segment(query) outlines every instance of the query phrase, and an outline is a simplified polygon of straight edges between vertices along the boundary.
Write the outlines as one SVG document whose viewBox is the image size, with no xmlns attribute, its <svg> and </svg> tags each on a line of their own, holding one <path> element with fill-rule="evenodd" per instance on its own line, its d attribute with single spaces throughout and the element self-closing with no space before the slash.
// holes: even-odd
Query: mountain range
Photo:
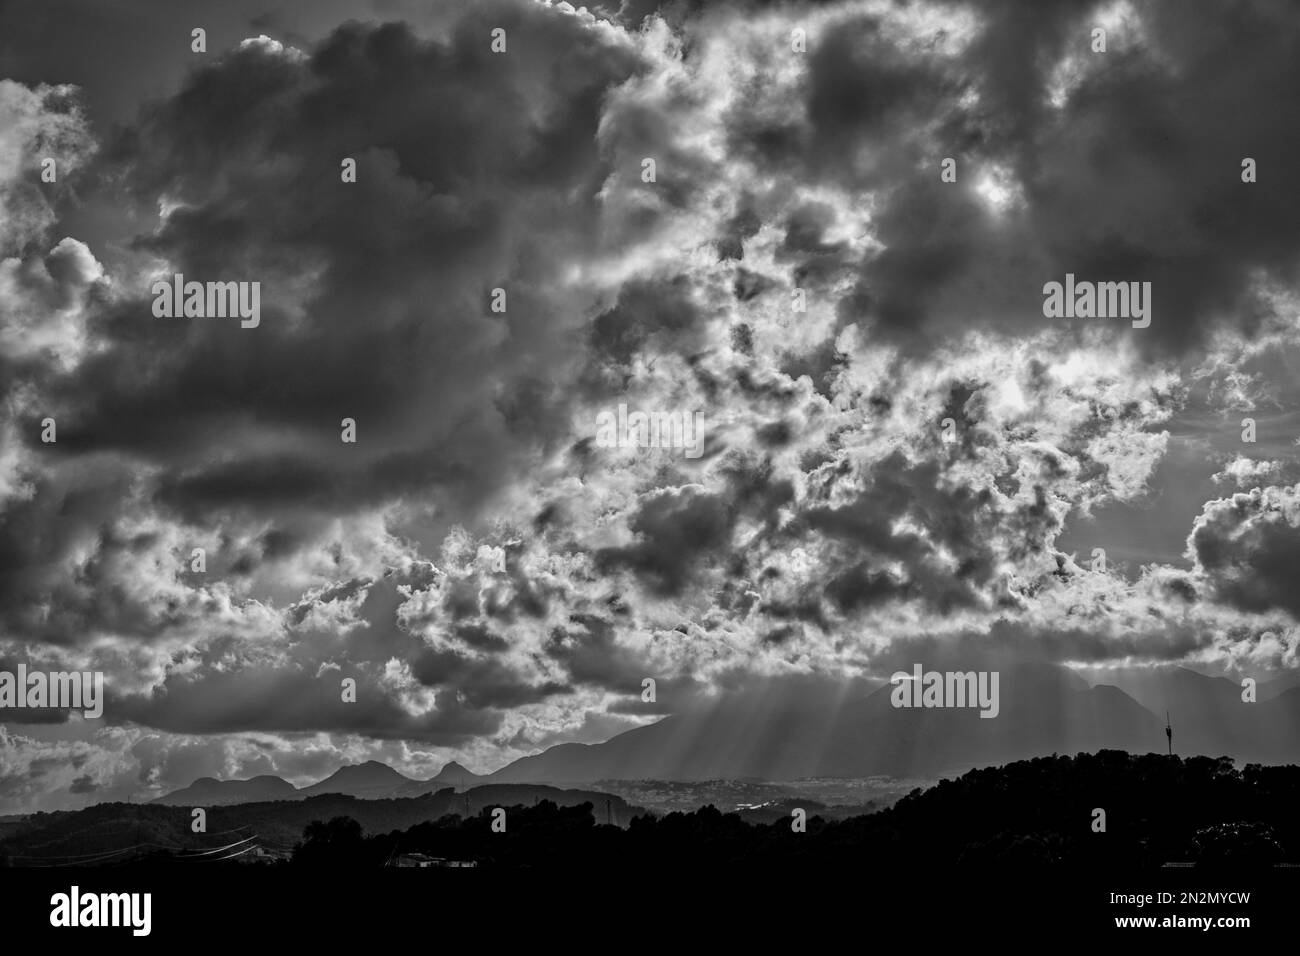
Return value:
<svg viewBox="0 0 1300 956">
<path fill-rule="evenodd" d="M 257 801 L 294 800 L 325 794 L 343 794 L 365 799 L 409 797 L 488 784 L 581 784 L 604 780 L 702 780 L 733 779 L 792 780 L 809 777 L 936 777 L 1038 756 L 1110 749 L 1134 753 L 1165 752 L 1165 713 L 1173 723 L 1173 750 L 1180 755 L 1230 756 L 1241 762 L 1280 763 L 1300 761 L 1300 681 L 1290 676 L 1259 684 L 1256 703 L 1243 702 L 1241 685 L 1176 666 L 1111 671 L 1093 686 L 1070 669 L 1048 664 L 1015 663 L 1000 668 L 1000 708 L 996 719 L 983 719 L 976 708 L 899 708 L 892 705 L 890 684 L 866 680 L 842 681 L 806 676 L 773 679 L 594 744 L 565 743 L 517 760 L 492 773 L 480 776 L 452 761 L 428 781 L 412 779 L 377 761 L 343 767 L 322 781 L 299 790 L 274 775 L 225 782 L 206 777 L 154 801 L 161 804 L 214 806 Z"/>
<path fill-rule="evenodd" d="M 426 780 L 418 780 L 405 776 L 382 762 L 372 760 L 357 765 L 346 765 L 318 783 L 299 789 L 280 777 L 265 775 L 246 780 L 219 780 L 209 777 L 200 778 L 190 785 L 152 801 L 157 804 L 179 806 L 221 806 L 245 803 L 308 799 L 320 795 L 342 795 L 365 799 L 398 799 L 432 794 L 447 788 L 464 789 L 469 782 L 487 782 L 480 776 L 469 771 L 454 761 L 448 764 L 435 776 Z"/>
</svg>

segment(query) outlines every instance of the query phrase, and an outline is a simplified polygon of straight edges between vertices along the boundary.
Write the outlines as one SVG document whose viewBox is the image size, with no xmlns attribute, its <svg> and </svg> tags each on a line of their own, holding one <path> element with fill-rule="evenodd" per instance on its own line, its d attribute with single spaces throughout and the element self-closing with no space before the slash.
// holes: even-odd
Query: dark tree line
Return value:
<svg viewBox="0 0 1300 956">
<path fill-rule="evenodd" d="M 811 815 L 804 833 L 793 832 L 790 819 L 755 825 L 710 806 L 688 813 L 636 817 L 626 829 L 598 824 L 591 803 L 565 808 L 550 802 L 507 808 L 506 832 L 493 832 L 490 810 L 468 818 L 453 815 L 383 835 L 366 836 L 357 822 L 343 816 L 309 825 L 294 855 L 294 863 L 315 866 L 379 866 L 411 852 L 455 860 L 472 860 L 485 867 L 579 867 L 583 868 L 766 865 L 819 869 L 878 866 L 907 871 L 933 867 L 1036 866 L 1155 868 L 1167 862 L 1259 866 L 1300 861 L 1300 830 L 1294 808 L 1300 805 L 1300 767 L 1250 765 L 1238 771 L 1229 758 L 1188 758 L 1105 752 L 1047 757 L 971 772 L 923 791 L 915 790 L 888 810 L 835 822 Z M 1105 832 L 1097 832 L 1098 808 L 1105 813 Z"/>
</svg>

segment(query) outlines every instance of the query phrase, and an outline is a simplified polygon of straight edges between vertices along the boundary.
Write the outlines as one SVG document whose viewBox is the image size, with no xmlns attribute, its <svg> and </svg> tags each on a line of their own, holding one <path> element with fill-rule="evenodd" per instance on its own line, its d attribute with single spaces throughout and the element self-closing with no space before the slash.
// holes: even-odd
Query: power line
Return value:
<svg viewBox="0 0 1300 956">
<path fill-rule="evenodd" d="M 232 859 L 253 851 L 259 848 L 257 844 L 253 844 L 235 852 L 223 856 L 210 859 L 195 857 L 197 856 L 176 856 L 170 859 L 179 862 L 189 862 L 208 863 L 221 862 Z"/>
<path fill-rule="evenodd" d="M 123 848 L 79 854 L 61 855 L 13 854 L 12 859 L 34 860 L 41 862 L 31 865 L 66 866 L 89 865 L 139 849 L 163 849 L 179 851 L 179 858 L 189 858 L 200 857 L 222 852 L 259 838 L 254 834 L 242 840 L 214 848 L 194 848 L 175 843 L 139 842 Z M 249 830 L 248 826 L 244 825 L 233 829 L 210 834 L 215 836 Z"/>
<path fill-rule="evenodd" d="M 177 858 L 186 860 L 199 858 L 226 851 L 234 847 L 251 842 L 257 839 L 256 833 L 252 836 L 225 846 L 199 852 L 193 852 L 177 854 Z"/>
</svg>

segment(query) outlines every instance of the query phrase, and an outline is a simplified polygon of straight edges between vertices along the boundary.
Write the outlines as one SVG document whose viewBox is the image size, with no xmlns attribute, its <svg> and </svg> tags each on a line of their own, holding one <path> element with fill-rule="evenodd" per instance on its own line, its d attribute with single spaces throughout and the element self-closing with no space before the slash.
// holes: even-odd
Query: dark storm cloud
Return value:
<svg viewBox="0 0 1300 956">
<path fill-rule="evenodd" d="M 762 225 L 762 219 L 753 207 L 753 195 L 745 192 L 740 198 L 733 215 L 723 226 L 722 235 L 716 240 L 719 258 L 737 260 L 743 259 L 743 243 L 757 234 Z"/>
<path fill-rule="evenodd" d="M 507 639 L 493 633 L 486 625 L 478 623 L 461 624 L 455 628 L 453 633 L 457 639 L 463 642 L 470 648 L 477 651 L 502 652 L 509 649 L 510 643 Z"/>
<path fill-rule="evenodd" d="M 321 607 L 337 600 L 361 598 L 355 615 L 361 626 L 348 629 L 346 636 L 330 639 L 311 633 L 301 646 L 310 653 L 323 652 L 330 661 L 377 667 L 396 660 L 409 664 L 412 677 L 422 685 L 438 689 L 439 710 L 444 708 L 444 696 L 455 696 L 456 706 L 467 714 L 497 712 L 570 692 L 571 686 L 557 680 L 535 680 L 522 673 L 520 662 L 506 655 L 514 644 L 495 628 L 512 620 L 520 608 L 540 613 L 541 609 L 530 605 L 538 590 L 516 563 L 502 585 L 500 575 L 479 576 L 472 573 L 456 579 L 430 580 L 420 567 L 406 574 L 390 571 L 378 582 L 355 582 L 345 587 L 330 589 L 300 606 L 297 617 L 303 621 L 308 607 Z M 441 602 L 432 604 L 428 613 L 399 615 L 410 597 L 426 597 L 428 586 L 440 582 Z M 444 637 L 437 647 L 431 647 L 415 633 L 428 628 Z"/>
<path fill-rule="evenodd" d="M 1191 353 L 1215 321 L 1256 322 L 1252 276 L 1294 279 L 1300 202 L 1282 178 L 1300 137 L 1277 111 L 1300 85 L 1296 13 L 1261 1 L 1196 14 L 1162 1 L 1137 7 L 1140 34 L 1115 26 L 1106 55 L 1087 50 L 1098 3 L 882 5 L 878 15 L 756 3 L 623 3 L 615 18 L 631 25 L 657 9 L 665 19 L 638 35 L 533 2 L 443 5 L 414 25 L 317 22 L 275 0 L 252 12 L 239 0 L 213 19 L 208 57 L 184 55 L 193 3 L 176 4 L 143 31 L 168 51 L 152 63 L 116 20 L 104 42 L 128 63 L 86 97 L 104 140 L 97 164 L 59 199 L 59 232 L 8 273 L 36 319 L 64 312 L 80 350 L 70 362 L 35 348 L 0 356 L 0 395 L 18 442 L 0 450 L 0 631 L 82 651 L 122 677 L 109 690 L 105 719 L 178 734 L 331 733 L 481 750 L 608 736 L 642 716 L 706 706 L 717 689 L 766 697 L 760 674 L 785 667 L 885 666 L 980 654 L 1027 660 L 1177 659 L 1216 646 L 1295 642 L 1252 626 L 1214 629 L 1231 610 L 1300 612 L 1287 587 L 1297 552 L 1293 500 L 1211 502 L 1189 541 L 1193 572 L 1145 569 L 1131 589 L 1054 551 L 1064 512 L 1096 501 L 1113 476 L 1141 491 L 1151 451 L 1131 451 L 1174 403 L 1162 386 L 1109 382 L 1089 350 L 1062 374 L 1056 356 L 1026 357 L 1013 337 L 1043 329 L 1041 284 L 1064 277 L 1153 281 L 1155 320 L 1133 340 L 1156 353 Z M 605 460 L 583 430 L 592 410 L 638 396 L 699 401 L 710 418 L 706 456 Z M 154 318 L 143 263 L 153 257 L 190 279 L 261 281 L 263 322 Z M 21 24 L 0 10 L 0 72 L 41 62 L 19 45 L 56 43 L 56 13 Z M 969 47 L 910 33 L 912 17 L 962 33 L 969 10 L 977 21 Z M 264 38 L 231 50 L 244 21 L 303 38 L 301 54 Z M 988 330 L 956 374 L 923 358 Z M 41 79 L 76 80 L 69 63 L 94 51 L 81 31 Z M 1063 59 L 1077 57 L 1078 83 L 1058 108 L 1047 97 Z M 97 763 L 58 784 L 113 794 L 113 778 Z M 80 229 L 108 207 L 127 248 Z M 809 53 L 792 61 L 787 31 L 808 10 Z M 915 419 L 937 412 L 959 423 L 954 447 Z M 809 316 L 789 316 L 789 283 L 809 288 Z M 992 204 L 984 175 L 1005 175 L 1010 201 Z M 190 546 L 208 544 L 207 571 L 187 570 Z M 1260 183 L 1239 182 L 1244 155 L 1260 160 Z M 41 445 L 39 421 L 58 417 L 59 443 Z M 488 49 L 495 26 L 508 30 L 509 56 Z M 658 159 L 658 182 L 639 182 L 641 157 Z M 359 443 L 339 442 L 341 418 L 356 418 Z M 939 182 L 943 156 L 958 159 L 958 182 Z M 339 182 L 342 158 L 358 160 L 358 182 Z M 421 4 L 392 0 L 383 8 L 419 18 Z M 203 767 L 233 765 L 204 741 Z M 660 681 L 655 704 L 639 699 L 646 676 Z M 342 678 L 357 679 L 357 703 L 341 701 Z M 495 287 L 509 295 L 505 314 L 488 308 Z M 480 543 L 505 553 L 488 572 Z M 88 243 L 49 247 L 64 230 Z"/>
<path fill-rule="evenodd" d="M 1294 123 L 1280 122 L 1275 109 L 1300 83 L 1300 14 L 1292 7 L 1266 2 L 1208 8 L 1193 18 L 1178 3 L 1158 2 L 1138 6 L 1158 52 L 1170 65 L 1159 68 L 1146 57 L 1121 58 L 1087 82 L 1072 99 L 1059 125 L 1042 131 L 1034 145 L 1036 172 L 1026 178 L 1043 235 L 1061 265 L 1075 265 L 1083 276 L 1150 279 L 1162 322 L 1154 321 L 1152 329 L 1167 347 L 1181 350 L 1198 343 L 1210 323 L 1230 321 L 1250 329 L 1260 306 L 1250 298 L 1254 270 L 1288 282 L 1295 278 L 1300 244 L 1300 198 L 1277 179 L 1300 146 L 1300 135 Z M 1249 155 L 1262 171 L 1257 185 L 1241 183 L 1241 160 Z M 1019 167 L 1029 169 L 1028 152 Z"/>
<path fill-rule="evenodd" d="M 676 595 L 696 577 L 702 566 L 720 565 L 728 574 L 742 575 L 746 572 L 747 556 L 730 548 L 737 520 L 746 515 L 762 524 L 766 536 L 774 535 L 780 510 L 795 500 L 792 481 L 776 475 L 770 459 L 738 451 L 728 453 L 718 469 L 723 482 L 716 493 L 709 493 L 694 485 L 659 491 L 645 497 L 634 515 L 628 519 L 628 528 L 637 538 L 632 544 L 595 551 L 596 568 L 603 571 L 628 570 L 653 593 L 662 596 Z"/>
<path fill-rule="evenodd" d="M 469 710 L 506 709 L 542 701 L 552 696 L 569 692 L 571 687 L 558 682 L 529 683 L 507 664 L 497 659 L 466 656 L 452 650 L 427 650 L 412 661 L 412 673 L 420 682 L 430 686 L 446 687 L 446 696 L 453 696 Z"/>
<path fill-rule="evenodd" d="M 357 733 L 380 739 L 414 739 L 450 747 L 497 731 L 507 710 L 571 692 L 572 686 L 562 681 L 531 678 L 520 661 L 507 655 L 512 646 L 485 618 L 454 623 L 454 605 L 464 597 L 441 576 L 418 564 L 403 573 L 392 569 L 378 580 L 359 578 L 322 589 L 289 608 L 285 616 L 291 630 L 279 635 L 262 634 L 250 642 L 231 636 L 212 637 L 196 648 L 175 653 L 164 678 L 147 694 L 109 693 L 104 716 L 114 723 L 134 723 L 179 733 L 234 733 L 246 731 Z M 415 713 L 401 702 L 402 692 L 434 690 L 435 707 Z M 402 615 L 407 600 L 433 597 L 425 613 Z M 468 594 L 489 586 L 470 575 L 458 582 Z M 356 701 L 343 701 L 342 679 L 356 680 Z M 450 639 L 431 647 L 417 632 L 446 633 Z M 393 682 L 392 666 L 409 668 L 410 681 Z M 591 657 L 581 655 L 572 662 L 555 657 L 578 672 Z"/>
<path fill-rule="evenodd" d="M 212 573 L 245 576 L 317 543 L 328 520 L 416 494 L 468 522 L 537 450 L 561 436 L 572 391 L 562 386 L 565 363 L 583 350 L 582 303 L 556 283 L 566 267 L 606 247 L 596 236 L 597 192 L 610 171 L 596 138 L 604 94 L 642 67 L 631 48 L 610 43 L 578 19 L 528 4 L 488 4 L 466 13 L 447 40 L 423 40 L 404 25 L 344 25 L 304 57 L 259 41 L 203 59 L 175 95 L 152 103 L 102 152 L 95 202 L 130 202 L 138 223 L 154 223 L 161 198 L 179 203 L 154 231 L 136 236 L 137 251 L 162 256 L 189 279 L 261 281 L 264 316 L 255 330 L 226 319 L 155 319 L 147 282 L 91 309 L 92 352 L 72 370 L 38 357 L 3 361 L 5 394 L 35 389 L 43 400 L 20 411 L 19 432 L 42 468 L 33 497 L 12 501 L 0 516 L 0 616 L 21 633 L 72 642 L 92 624 L 148 637 L 168 621 L 95 584 L 95 559 L 69 580 L 70 548 L 98 536 L 103 556 L 120 546 L 112 523 L 130 488 L 196 526 L 274 521 L 254 546 L 212 556 Z M 48 307 L 62 307 L 61 250 L 46 257 Z M 511 56 L 494 58 L 486 40 L 495 25 L 510 32 Z M 539 613 L 541 596 L 521 593 L 507 612 Z M 37 443 L 46 414 L 58 420 L 58 444 Z M 344 156 L 358 161 L 357 183 L 339 181 Z M 507 313 L 489 312 L 490 292 L 507 289 Z M 340 421 L 357 421 L 358 443 L 340 442 Z"/>
<path fill-rule="evenodd" d="M 308 600 L 302 601 L 288 609 L 285 620 L 291 625 L 301 625 L 313 608 L 340 600 L 352 599 L 362 592 L 367 590 L 373 582 L 365 578 L 354 578 L 354 579 L 327 587 L 314 595 Z"/>
<path fill-rule="evenodd" d="M 689 335 L 701 321 L 698 307 L 690 300 L 690 286 L 685 276 L 669 280 L 631 281 L 621 289 L 617 303 L 596 318 L 591 327 L 591 345 L 595 354 L 617 364 L 626 364 L 646 346 L 651 344 L 655 351 L 689 343 Z"/>
<path fill-rule="evenodd" d="M 830 164 L 841 175 L 848 174 L 856 152 L 864 147 L 870 148 L 867 181 L 876 183 L 904 175 L 919 149 L 912 138 L 921 123 L 934 118 L 936 109 L 941 110 L 961 92 L 957 80 L 948 77 L 931 59 L 914 55 L 883 35 L 877 18 L 864 15 L 838 24 L 810 52 L 809 79 L 806 91 L 806 117 L 809 124 L 808 158 L 812 162 Z"/>
<path fill-rule="evenodd" d="M 182 203 L 139 247 L 162 256 L 191 279 L 262 281 L 265 315 L 256 330 L 217 320 L 158 320 L 144 297 L 123 304 L 101 324 L 105 347 L 71 377 L 44 382 L 60 412 L 60 452 L 122 451 L 161 463 L 160 497 L 190 519 L 217 509 L 346 509 L 433 487 L 462 510 L 471 510 L 502 484 L 535 438 L 497 401 L 519 384 L 547 399 L 551 369 L 563 366 L 573 318 L 553 282 L 566 261 L 593 251 L 594 195 L 607 173 L 594 143 L 601 95 L 637 68 L 633 54 L 604 44 L 576 20 L 524 5 L 500 5 L 466 15 L 449 43 L 419 40 L 403 25 L 341 27 L 305 60 L 251 44 L 194 73 L 177 96 L 152 106 L 111 154 L 144 213 L 164 194 Z M 495 24 L 510 30 L 513 55 L 494 59 L 485 39 Z M 250 432 L 294 434 L 278 452 L 248 447 Z M 504 316 L 488 312 L 490 289 L 506 287 L 510 304 Z M 352 447 L 339 442 L 340 419 L 356 418 L 360 441 Z M 317 275 L 299 311 L 292 281 L 303 274 Z M 357 183 L 340 183 L 340 160 L 358 160 Z"/>
<path fill-rule="evenodd" d="M 144 637 L 156 632 L 158 623 L 119 593 L 98 591 L 96 585 L 113 553 L 127 552 L 143 543 L 125 538 L 112 527 L 111 516 L 119 501 L 128 495 L 132 477 L 121 468 L 87 465 L 72 465 L 45 475 L 37 480 L 32 497 L 10 503 L 0 517 L 0 625 L 4 630 L 57 644 L 80 643 L 91 623 L 109 627 L 122 626 L 137 629 Z M 86 562 L 69 570 L 63 561 L 76 544 L 88 537 L 98 538 L 98 549 Z"/>
<path fill-rule="evenodd" d="M 978 590 L 992 581 L 996 560 L 991 533 L 1001 516 L 995 497 L 988 489 L 975 489 L 959 484 L 949 488 L 941 481 L 942 465 L 933 461 L 912 464 L 895 452 L 864 477 L 854 501 L 844 506 L 814 506 L 802 515 L 803 529 L 845 545 L 846 567 L 828 583 L 828 595 L 845 611 L 904 596 L 914 596 L 944 611 L 975 602 Z M 927 533 L 908 530 L 896 530 L 895 523 L 906 516 Z M 883 566 L 899 561 L 906 576 L 902 580 L 885 572 Z M 947 567 L 940 554 L 951 555 L 957 567 Z M 1042 528 L 1033 529 L 1041 542 Z"/>
<path fill-rule="evenodd" d="M 1232 607 L 1251 612 L 1283 610 L 1300 620 L 1300 591 L 1296 587 L 1296 570 L 1300 565 L 1300 503 L 1296 486 L 1286 488 L 1270 487 L 1207 503 L 1188 540 L 1188 549 L 1199 570 L 1207 576 L 1214 596 Z"/>
<path fill-rule="evenodd" d="M 697 562 L 724 549 L 730 540 L 736 516 L 724 496 L 706 493 L 693 486 L 677 490 L 666 490 L 647 499 L 627 524 L 639 540 L 627 546 L 602 549 L 596 555 L 598 568 L 602 570 L 629 569 L 654 592 L 665 595 L 677 594 L 692 578 Z"/>
<path fill-rule="evenodd" d="M 234 733 L 243 731 L 356 733 L 379 739 L 414 739 L 444 745 L 457 745 L 475 736 L 494 732 L 501 722 L 501 712 L 463 704 L 454 692 L 439 693 L 436 709 L 416 717 L 403 708 L 390 691 L 378 683 L 373 673 L 349 669 L 331 671 L 319 677 L 294 668 L 248 666 L 225 670 L 208 669 L 195 678 L 171 674 L 147 696 L 109 696 L 104 715 L 117 723 L 133 723 L 177 733 Z M 357 681 L 356 702 L 344 702 L 340 683 L 345 676 Z"/>
<path fill-rule="evenodd" d="M 518 562 L 507 561 L 507 569 L 503 577 L 495 577 L 485 584 L 483 595 L 483 613 L 501 623 L 540 618 L 545 615 L 553 600 L 562 600 L 561 588 L 535 581 L 528 576 Z"/>
<path fill-rule="evenodd" d="M 575 683 L 593 686 L 624 694 L 640 690 L 642 678 L 650 675 L 651 668 L 636 652 L 620 643 L 618 631 L 612 622 L 587 614 L 576 614 L 571 616 L 569 625 L 553 629 L 545 647 L 546 653 L 552 658 L 564 664 Z"/>
<path fill-rule="evenodd" d="M 1090 33 L 1102 4 L 1070 1 L 1032 5 L 993 1 L 948 5 L 954 14 L 973 9 L 981 19 L 975 39 L 956 57 L 898 48 L 871 16 L 847 17 L 810 48 L 803 115 L 774 123 L 745 100 L 735 105 L 729 128 L 737 151 L 768 171 L 880 189 L 874 233 L 885 249 L 863 257 L 857 293 L 840 304 L 846 318 L 871 319 L 880 333 L 913 347 L 928 348 L 975 325 L 1016 333 L 1042 326 L 1042 285 L 1072 271 L 1081 280 L 1151 281 L 1155 313 L 1150 330 L 1133 334 L 1144 350 L 1182 353 L 1202 343 L 1211 325 L 1229 323 L 1251 331 L 1268 309 L 1255 295 L 1258 276 L 1294 281 L 1300 256 L 1300 198 L 1287 179 L 1288 159 L 1300 151 L 1300 128 L 1276 114 L 1300 85 L 1300 11 L 1268 0 L 1198 8 L 1194 17 L 1177 2 L 1137 3 L 1135 29 L 1111 27 L 1106 54 L 1090 51 Z M 973 187 L 996 163 L 1020 189 L 1024 204 L 994 215 Z M 1048 103 L 1055 70 L 1066 56 L 1078 57 L 1085 74 L 1059 110 Z M 1248 156 L 1259 162 L 1259 183 L 1241 183 L 1241 160 Z M 940 183 L 939 160 L 957 159 L 957 183 Z"/>
<path fill-rule="evenodd" d="M 877 236 L 886 248 L 863 263 L 861 281 L 854 294 L 840 301 L 839 310 L 844 319 L 865 315 L 874 320 L 878 332 L 912 348 L 932 348 L 961 335 L 974 326 L 990 326 L 1002 332 L 1024 330 L 1027 324 L 1041 324 L 1041 282 L 1035 281 L 1040 269 L 1048 269 L 1044 281 L 1063 278 L 1042 263 L 1031 236 L 1019 224 L 999 225 L 992 212 L 978 199 L 968 178 L 953 184 L 939 183 L 937 174 L 922 181 L 917 177 L 895 189 L 876 220 Z"/>
<path fill-rule="evenodd" d="M 1064 621 L 1052 626 L 1038 626 L 1000 618 L 986 630 L 941 635 L 911 635 L 900 638 L 872 657 L 871 664 L 877 675 L 886 678 L 897 670 L 909 671 L 917 661 L 924 661 L 927 667 L 964 669 L 980 665 L 1015 668 L 1026 665 L 1057 664 L 1063 661 L 1102 662 L 1124 657 L 1133 662 L 1182 660 L 1211 645 L 1213 638 L 1208 630 L 1166 621 L 1142 632 L 1107 633 L 1091 624 L 1074 626 Z"/>
<path fill-rule="evenodd" d="M 763 522 L 768 532 L 776 530 L 779 509 L 793 504 L 796 494 L 790 477 L 779 476 L 770 458 L 734 453 L 725 460 L 719 470 L 727 482 L 727 488 L 737 509 L 742 513 L 750 515 Z M 783 443 L 775 434 L 782 431 L 780 422 L 773 426 L 765 426 L 758 431 L 768 434 L 769 441 L 774 444 Z"/>
</svg>

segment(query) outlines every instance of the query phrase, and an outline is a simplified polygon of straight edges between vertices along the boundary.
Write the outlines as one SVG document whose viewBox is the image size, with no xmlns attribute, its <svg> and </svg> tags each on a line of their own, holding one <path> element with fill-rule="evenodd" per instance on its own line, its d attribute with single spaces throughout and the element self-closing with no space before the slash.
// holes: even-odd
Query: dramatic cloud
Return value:
<svg viewBox="0 0 1300 956">
<path fill-rule="evenodd" d="M 110 691 L 103 721 L 41 710 L 0 726 L 0 807 L 68 806 L 182 787 L 196 777 L 278 773 L 300 783 L 371 756 L 426 776 L 452 756 L 479 771 L 560 741 L 592 741 L 729 693 L 884 676 L 915 657 L 995 656 L 1086 664 L 1181 661 L 1228 669 L 1297 667 L 1300 607 L 1287 584 L 1300 549 L 1297 282 L 1300 200 L 1285 178 L 1300 135 L 1278 112 L 1300 85 L 1300 17 L 1283 5 L 1254 1 L 1188 13 L 1177 3 L 1037 3 L 1033 17 L 1007 2 L 625 3 L 616 13 L 520 0 L 371 9 L 350 3 L 233 5 L 212 16 L 207 54 L 189 50 L 189 4 L 147 17 L 129 1 L 115 19 L 85 0 L 60 0 L 36 17 L 0 17 L 0 254 L 0 664 L 103 670 Z M 1151 282 L 1151 320 L 1044 318 L 1043 285 L 1071 273 L 1081 281 Z M 153 282 L 180 274 L 192 281 L 259 283 L 261 320 L 155 316 Z M 698 451 L 603 441 L 597 420 L 622 414 L 701 416 Z M 49 25 L 53 16 L 94 16 L 140 63 L 100 62 Z"/>
<path fill-rule="evenodd" d="M 1300 619 L 1300 597 L 1294 586 L 1296 565 L 1300 558 L 1300 486 L 1282 487 L 1271 486 L 1208 503 L 1194 524 L 1187 544 L 1199 571 L 1207 577 L 1219 596 L 1230 605 L 1252 613 L 1282 608 Z"/>
</svg>

